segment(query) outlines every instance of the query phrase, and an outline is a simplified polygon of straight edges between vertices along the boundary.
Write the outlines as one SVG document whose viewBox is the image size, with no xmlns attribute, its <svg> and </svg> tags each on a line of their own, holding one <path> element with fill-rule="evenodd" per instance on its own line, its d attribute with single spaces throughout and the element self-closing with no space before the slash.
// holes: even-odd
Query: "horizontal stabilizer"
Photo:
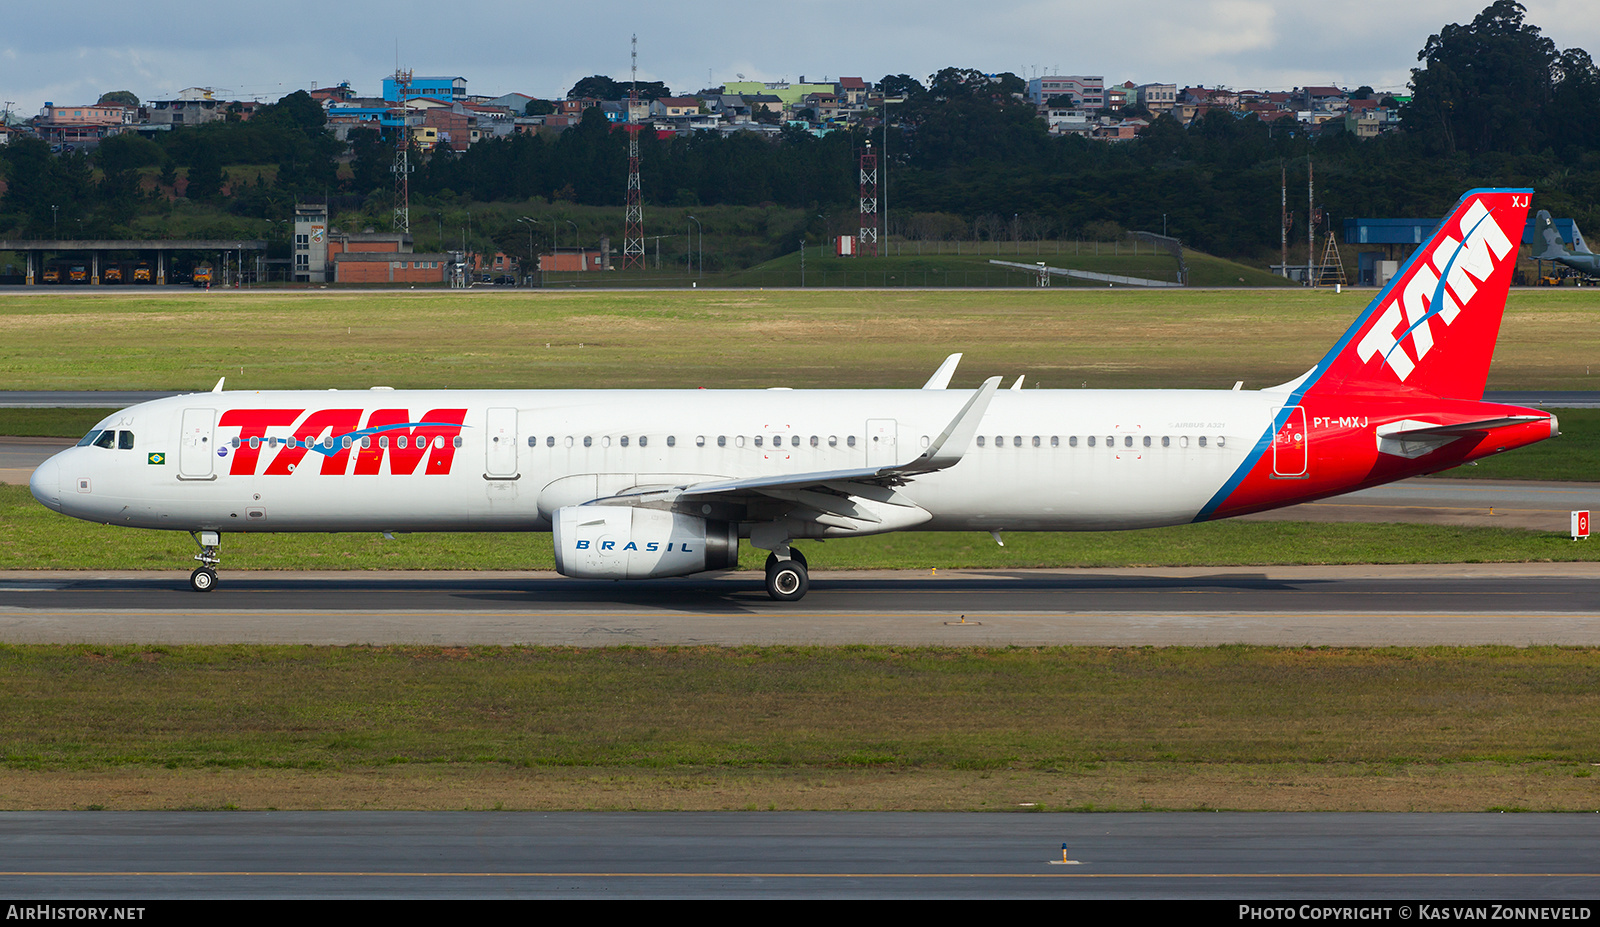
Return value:
<svg viewBox="0 0 1600 927">
<path fill-rule="evenodd" d="M 1538 421 L 1550 421 L 1549 417 L 1540 415 L 1513 415 L 1444 425 L 1435 423 L 1410 420 L 1404 420 L 1381 425 L 1376 428 L 1377 448 L 1380 453 L 1410 459 L 1418 458 L 1464 437 L 1484 434 L 1496 428 Z"/>
<path fill-rule="evenodd" d="M 1441 437 L 1459 437 L 1474 433 L 1480 433 L 1500 427 L 1528 422 L 1548 420 L 1548 416 L 1526 415 L 1528 416 L 1508 416 L 1444 425 L 1415 422 L 1403 422 L 1394 424 L 1417 426 L 1389 431 L 1380 426 L 1379 432 L 1387 437 L 1402 438 Z"/>
</svg>

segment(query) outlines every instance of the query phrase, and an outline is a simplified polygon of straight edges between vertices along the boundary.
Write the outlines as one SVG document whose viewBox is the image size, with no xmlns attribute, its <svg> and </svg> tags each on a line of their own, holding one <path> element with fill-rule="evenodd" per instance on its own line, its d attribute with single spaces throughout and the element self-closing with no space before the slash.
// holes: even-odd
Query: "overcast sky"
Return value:
<svg viewBox="0 0 1600 927">
<path fill-rule="evenodd" d="M 638 34 L 639 79 L 663 81 L 680 94 L 738 79 L 799 81 L 905 73 L 921 79 L 946 66 L 1037 76 L 1051 73 L 1103 76 L 1109 85 L 1127 80 L 1284 90 L 1309 84 L 1403 90 L 1422 44 L 1446 23 L 1471 21 L 1489 0 L 1347 0 L 1315 3 L 1260 0 L 991 0 L 987 2 L 826 0 L 774 5 L 696 1 L 648 5 L 601 0 L 583 4 L 492 0 L 326 4 L 295 0 L 263 6 L 156 0 L 132 4 L 66 0 L 10 8 L 0 40 L 0 98 L 26 117 L 46 103 L 92 103 L 106 90 L 129 89 L 143 100 L 169 98 L 187 86 L 213 87 L 221 98 L 275 100 L 289 92 L 348 80 L 360 95 L 375 95 L 397 62 L 421 76 L 466 76 L 469 93 L 492 95 L 517 91 L 545 98 L 562 96 L 582 76 L 629 76 L 629 35 Z M 1600 57 L 1600 17 L 1593 0 L 1527 0 L 1528 18 L 1562 49 L 1577 46 Z"/>
</svg>

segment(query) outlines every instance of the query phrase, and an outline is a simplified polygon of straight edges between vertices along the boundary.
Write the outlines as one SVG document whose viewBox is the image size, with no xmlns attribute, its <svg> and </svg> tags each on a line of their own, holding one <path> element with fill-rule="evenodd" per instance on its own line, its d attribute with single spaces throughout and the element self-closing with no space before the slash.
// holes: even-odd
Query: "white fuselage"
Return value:
<svg viewBox="0 0 1600 927">
<path fill-rule="evenodd" d="M 34 494 L 64 514 L 112 524 L 192 531 L 466 531 L 549 530 L 555 510 L 642 487 L 889 465 L 913 459 L 937 437 L 970 394 L 963 390 L 762 390 L 372 391 L 207 392 L 145 403 L 107 417 L 96 430 L 117 430 L 112 446 L 80 445 L 55 456 L 34 474 Z M 898 491 L 932 516 L 914 527 L 924 530 L 1020 529 L 1085 530 L 1146 527 L 1190 522 L 1265 439 L 1285 396 L 1271 391 L 998 391 L 958 465 L 919 476 Z M 420 427 L 437 410 L 460 411 L 459 441 Z M 248 428 L 238 423 L 270 409 L 275 424 Z M 305 424 L 330 410 L 341 412 L 343 425 Z M 344 455 L 337 438 L 358 430 L 367 430 Z M 411 426 L 372 429 L 373 421 Z M 426 460 L 417 460 L 417 444 L 426 442 Z M 392 460 L 410 453 L 409 468 Z"/>
</svg>

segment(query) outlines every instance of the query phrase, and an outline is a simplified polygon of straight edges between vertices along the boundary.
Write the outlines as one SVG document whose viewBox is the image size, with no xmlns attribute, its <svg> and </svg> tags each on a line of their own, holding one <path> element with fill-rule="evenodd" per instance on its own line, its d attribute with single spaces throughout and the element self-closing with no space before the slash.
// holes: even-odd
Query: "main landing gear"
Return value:
<svg viewBox="0 0 1600 927">
<path fill-rule="evenodd" d="M 809 587 L 808 565 L 804 556 L 798 549 L 789 548 L 790 559 L 779 559 L 777 553 L 769 554 L 765 565 L 766 587 L 769 596 L 776 601 L 785 602 L 797 601 L 804 597 Z"/>
<path fill-rule="evenodd" d="M 190 578 L 191 588 L 197 592 L 207 592 L 212 590 L 219 580 L 215 566 L 221 562 L 218 553 L 220 542 L 220 533 L 215 531 L 205 531 L 191 532 L 202 552 L 193 557 L 202 564 L 192 572 Z"/>
</svg>

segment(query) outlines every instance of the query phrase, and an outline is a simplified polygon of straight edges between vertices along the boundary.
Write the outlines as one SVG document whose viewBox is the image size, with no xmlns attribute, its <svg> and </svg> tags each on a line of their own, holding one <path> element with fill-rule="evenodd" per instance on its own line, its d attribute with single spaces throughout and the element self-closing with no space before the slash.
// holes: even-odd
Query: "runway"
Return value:
<svg viewBox="0 0 1600 927">
<path fill-rule="evenodd" d="M 546 573 L 226 573 L 215 592 L 193 593 L 183 572 L 71 573 L 0 572 L 0 643 L 203 644 L 658 646 L 828 645 L 873 644 L 961 646 L 1120 645 L 1416 646 L 1474 644 L 1600 646 L 1600 566 L 1580 564 L 1532 564 L 1151 569 L 816 572 L 808 598 L 792 606 L 769 601 L 756 573 L 732 573 L 639 583 L 582 582 Z"/>
<path fill-rule="evenodd" d="M 1393 814 L 982 814 L 806 813 L 541 814 L 74 812 L 70 814 L 23 813 L 0 815 L 0 893 L 15 899 L 306 898 L 1057 898 L 1314 899 L 1388 906 L 1380 917 L 1322 915 L 1326 920 L 1428 919 L 1415 899 L 1528 899 L 1527 905 L 1572 907 L 1572 920 L 1600 890 L 1600 858 L 1593 815 Z M 1237 908 L 1218 909 L 1239 920 Z"/>
</svg>

